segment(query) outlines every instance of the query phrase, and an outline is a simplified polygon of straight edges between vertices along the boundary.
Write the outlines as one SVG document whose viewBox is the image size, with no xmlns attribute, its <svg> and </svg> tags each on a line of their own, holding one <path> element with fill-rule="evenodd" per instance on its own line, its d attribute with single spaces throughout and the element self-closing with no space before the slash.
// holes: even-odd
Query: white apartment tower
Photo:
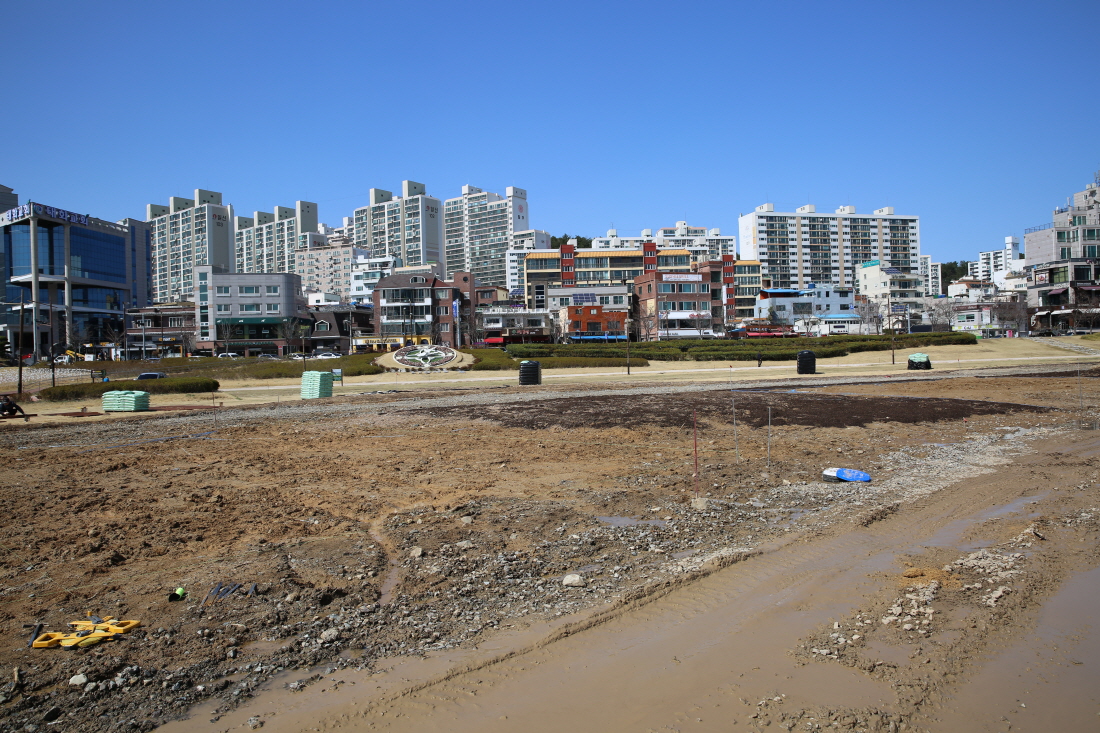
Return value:
<svg viewBox="0 0 1100 733">
<path fill-rule="evenodd" d="M 252 273 L 295 272 L 295 253 L 298 249 L 325 243 L 324 236 L 318 233 L 318 217 L 317 204 L 298 200 L 294 207 L 275 206 L 274 213 L 255 211 L 252 217 L 235 216 L 235 272 Z"/>
<path fill-rule="evenodd" d="M 355 209 L 353 219 L 354 243 L 356 247 L 368 251 L 371 257 L 396 257 L 403 266 L 416 266 L 442 262 L 442 207 L 439 199 L 427 195 L 424 184 L 406 180 L 402 182 L 402 195 L 396 198 L 392 192 L 379 189 L 369 189 L 369 205 Z"/>
<path fill-rule="evenodd" d="M 229 272 L 233 266 L 232 217 L 232 206 L 222 205 L 222 193 L 196 189 L 193 199 L 171 197 L 167 206 L 152 204 L 147 205 L 147 221 L 151 234 L 152 302 L 169 302 L 192 298 L 195 287 L 194 267 L 210 265 L 220 272 Z"/>
<path fill-rule="evenodd" d="M 665 227 L 657 230 L 643 229 L 639 237 L 620 237 L 616 229 L 609 229 L 604 237 L 593 238 L 592 249 L 623 249 L 634 250 L 641 249 L 644 242 L 655 242 L 659 249 L 688 249 L 694 261 L 721 260 L 722 255 L 737 255 L 736 236 L 722 235 L 719 228 L 692 227 L 685 221 L 679 221 L 672 227 Z"/>
<path fill-rule="evenodd" d="M 486 285 L 505 286 L 508 281 L 506 251 L 512 247 L 516 234 L 531 229 L 526 190 L 508 186 L 504 196 L 464 184 L 461 197 L 447 199 L 444 204 L 446 270 L 450 278 L 455 272 L 470 271 L 479 283 Z"/>
<path fill-rule="evenodd" d="M 352 288 L 353 271 L 356 260 L 366 257 L 366 251 L 350 245 L 337 246 L 329 245 L 318 247 L 310 247 L 297 250 L 294 254 L 295 266 L 291 271 L 300 275 L 303 288 L 336 294 L 343 303 L 355 298 Z"/>
<path fill-rule="evenodd" d="M 773 287 L 804 287 L 811 283 L 828 283 L 859 287 L 858 271 L 863 263 L 876 260 L 905 274 L 918 272 L 919 267 L 919 216 L 895 215 L 893 207 L 879 208 L 870 216 L 858 216 L 854 206 L 842 206 L 832 214 L 818 214 L 814 205 L 802 206 L 792 212 L 775 212 L 773 204 L 762 204 L 753 212 L 739 218 L 741 258 L 761 261 L 763 278 Z"/>
<path fill-rule="evenodd" d="M 1012 236 L 1007 236 L 1004 241 L 1004 245 L 1002 249 L 981 252 L 977 261 L 968 263 L 968 274 L 983 281 L 991 281 L 995 273 L 1007 271 L 1022 271 L 1025 263 L 1020 258 L 1021 253 L 1019 238 Z"/>
</svg>

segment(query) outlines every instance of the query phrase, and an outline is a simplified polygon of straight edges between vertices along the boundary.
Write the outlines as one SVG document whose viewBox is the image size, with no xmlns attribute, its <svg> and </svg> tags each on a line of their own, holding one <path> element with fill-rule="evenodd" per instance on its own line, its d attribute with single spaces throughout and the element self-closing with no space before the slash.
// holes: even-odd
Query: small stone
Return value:
<svg viewBox="0 0 1100 733">
<path fill-rule="evenodd" d="M 423 548 L 419 547 L 413 547 L 410 552 L 410 558 L 419 558 L 423 556 L 424 552 Z"/>
<path fill-rule="evenodd" d="M 86 693 L 90 692 L 98 686 L 93 682 L 89 682 L 84 686 L 83 691 Z"/>
<path fill-rule="evenodd" d="M 567 574 L 563 580 L 563 585 L 567 587 L 586 587 L 586 582 L 580 574 Z"/>
<path fill-rule="evenodd" d="M 471 524 L 473 521 L 473 516 L 469 515 L 464 515 L 466 516 L 462 516 L 460 521 L 464 524 Z"/>
<path fill-rule="evenodd" d="M 691 505 L 692 509 L 700 511 L 704 511 L 708 509 L 708 499 L 704 497 L 697 498 L 693 498 L 691 501 Z"/>
<path fill-rule="evenodd" d="M 462 540 L 456 543 L 455 542 L 457 548 L 464 549 L 472 549 L 474 546 L 473 542 L 469 540 Z"/>
<path fill-rule="evenodd" d="M 256 729 L 260 728 L 264 725 L 264 721 L 256 716 L 249 718 L 248 723 L 250 729 Z"/>
<path fill-rule="evenodd" d="M 339 630 L 332 628 L 334 629 L 328 629 L 320 634 L 320 639 L 324 642 L 329 642 L 334 641 L 338 639 L 340 634 Z"/>
<path fill-rule="evenodd" d="M 88 679 L 86 675 L 81 673 L 74 676 L 70 678 L 69 683 L 71 685 L 78 686 L 82 686 L 88 683 Z"/>
</svg>

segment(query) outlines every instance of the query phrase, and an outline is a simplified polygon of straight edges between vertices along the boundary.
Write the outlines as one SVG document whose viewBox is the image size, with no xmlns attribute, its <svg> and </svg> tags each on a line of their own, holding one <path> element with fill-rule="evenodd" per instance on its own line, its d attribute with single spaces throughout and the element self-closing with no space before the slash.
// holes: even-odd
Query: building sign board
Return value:
<svg viewBox="0 0 1100 733">
<path fill-rule="evenodd" d="M 697 282 L 702 281 L 703 277 L 701 273 L 663 273 L 663 282 Z"/>
<path fill-rule="evenodd" d="M 0 224 L 7 224 L 31 216 L 32 214 L 48 216 L 48 217 L 85 225 L 88 223 L 88 216 L 32 202 L 9 210 L 0 214 Z"/>
</svg>

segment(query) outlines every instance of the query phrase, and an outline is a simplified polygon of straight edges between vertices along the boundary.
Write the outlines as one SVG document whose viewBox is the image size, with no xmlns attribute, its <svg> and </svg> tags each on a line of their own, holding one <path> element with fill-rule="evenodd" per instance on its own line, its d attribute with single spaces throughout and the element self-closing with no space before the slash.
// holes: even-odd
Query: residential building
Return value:
<svg viewBox="0 0 1100 733">
<path fill-rule="evenodd" d="M 308 321 L 303 323 L 303 337 L 302 349 L 305 353 L 332 352 L 344 354 L 371 351 L 367 346 L 358 347 L 354 344 L 360 339 L 373 337 L 374 331 L 373 307 L 369 305 L 343 304 L 325 304 L 308 308 L 307 316 Z"/>
<path fill-rule="evenodd" d="M 1100 268 L 1096 265 L 1100 257 L 1100 171 L 1083 191 L 1075 193 L 1067 206 L 1054 209 L 1052 222 L 1025 230 L 1025 272 L 1029 279 L 1028 304 L 1033 310 L 1036 328 L 1072 328 L 1077 321 L 1091 320 L 1091 313 L 1083 319 L 1073 317 L 1079 305 L 1087 310 L 1094 301 L 1096 292 L 1100 289 Z"/>
<path fill-rule="evenodd" d="M 169 358 L 189 356 L 194 351 L 196 340 L 196 309 L 194 301 L 183 301 L 176 303 L 162 303 L 127 309 L 126 314 L 129 321 L 125 333 L 125 346 L 120 350 L 126 359 L 143 359 L 149 357 Z"/>
<path fill-rule="evenodd" d="M 945 294 L 944 285 L 942 278 L 942 263 L 933 262 L 930 255 L 920 255 L 918 259 L 919 265 L 919 274 L 922 280 L 924 292 L 930 297 Z"/>
<path fill-rule="evenodd" d="M 198 331 L 196 351 L 239 353 L 243 355 L 266 353 L 282 355 L 288 353 L 294 341 L 303 339 L 305 327 L 310 320 L 302 292 L 300 276 L 292 273 L 226 273 L 208 265 L 195 268 L 197 297 L 194 306 Z"/>
<path fill-rule="evenodd" d="M 235 240 L 235 271 L 245 273 L 284 272 L 295 272 L 295 254 L 298 250 L 324 245 L 326 241 L 325 236 L 318 231 L 317 204 L 305 201 L 296 201 L 294 207 L 275 206 L 273 213 L 256 211 L 252 217 L 238 216 L 234 218 Z"/>
<path fill-rule="evenodd" d="M 612 307 L 584 301 L 593 296 L 585 290 L 574 294 L 574 304 L 558 310 L 556 315 L 560 338 L 564 342 L 576 341 L 581 342 L 589 341 L 600 342 L 626 341 L 628 337 L 627 322 L 631 315 L 629 309 Z"/>
<path fill-rule="evenodd" d="M 968 263 L 968 275 L 983 280 L 991 280 L 994 273 L 1009 270 L 1022 271 L 1025 263 L 1020 250 L 1020 243 L 1018 237 L 1009 236 L 1004 239 L 1005 244 L 1002 249 L 980 252 L 977 260 Z"/>
<path fill-rule="evenodd" d="M 323 223 L 319 224 L 318 229 L 319 233 L 324 234 L 328 245 L 333 246 L 347 246 L 355 244 L 355 234 L 354 217 L 342 217 L 342 225 L 339 227 L 331 227 Z"/>
<path fill-rule="evenodd" d="M 18 200 L 18 196 L 11 187 L 0 185 L 0 211 L 7 211 L 15 208 L 19 206 Z"/>
<path fill-rule="evenodd" d="M 512 294 L 521 294 L 523 283 L 522 261 L 529 252 L 537 250 L 549 250 L 551 243 L 551 235 L 547 232 L 539 230 L 525 230 L 513 233 L 511 245 L 504 253 L 506 269 L 506 275 L 504 285 Z"/>
<path fill-rule="evenodd" d="M 444 274 L 442 264 L 433 262 L 423 265 L 402 267 L 398 265 L 399 259 L 391 256 L 375 257 L 376 258 L 360 256 L 352 263 L 352 283 L 351 300 L 358 302 L 373 302 L 372 294 L 376 283 L 383 277 L 393 274 L 429 274 L 442 280 Z"/>
<path fill-rule="evenodd" d="M 577 249 L 575 239 L 555 250 L 530 252 L 523 262 L 524 274 L 523 289 L 529 307 L 540 308 L 547 307 L 546 299 L 548 288 L 568 287 L 589 288 L 614 283 L 627 282 L 650 270 L 691 273 L 692 263 L 691 253 L 686 250 L 659 250 L 654 242 L 645 242 L 641 250 L 611 250 Z"/>
<path fill-rule="evenodd" d="M 373 292 L 374 322 L 374 337 L 356 340 L 356 345 L 378 349 L 430 343 L 457 347 L 478 341 L 476 311 L 479 306 L 491 307 L 500 294 L 497 288 L 487 288 L 478 293 L 480 285 L 469 272 L 456 272 L 451 280 L 445 280 L 429 273 L 397 273 L 383 277 L 377 281 Z"/>
<path fill-rule="evenodd" d="M 996 284 L 991 280 L 985 280 L 968 275 L 960 278 L 949 285 L 947 294 L 949 298 L 966 300 L 973 302 L 982 302 L 993 298 L 997 293 Z"/>
<path fill-rule="evenodd" d="M 234 265 L 232 225 L 233 217 L 232 206 L 222 205 L 222 193 L 196 189 L 193 199 L 171 197 L 167 206 L 148 204 L 146 220 L 151 231 L 153 302 L 171 302 L 193 298 L 195 288 L 194 267 L 211 266 L 222 272 L 230 272 Z"/>
<path fill-rule="evenodd" d="M 633 278 L 636 303 L 634 310 L 638 340 L 647 341 L 683 338 L 712 338 L 725 335 L 724 320 L 721 310 L 721 301 L 713 298 L 715 291 L 720 295 L 723 285 L 712 285 L 710 276 L 702 272 L 666 272 L 651 270 Z"/>
<path fill-rule="evenodd" d="M 729 300 L 729 285 L 726 286 L 726 314 L 727 330 L 738 320 L 754 317 L 757 296 L 763 285 L 763 281 L 761 273 L 762 266 L 760 262 L 755 260 L 736 260 L 734 266 L 733 307 L 731 311 Z"/>
<path fill-rule="evenodd" d="M 350 245 L 337 246 L 325 245 L 304 247 L 293 253 L 294 266 L 289 270 L 301 275 L 303 287 L 308 290 L 315 290 L 335 294 L 341 301 L 346 302 L 356 299 L 354 275 L 356 261 L 367 256 L 366 250 Z"/>
<path fill-rule="evenodd" d="M 516 234 L 531 232 L 526 190 L 515 187 L 507 187 L 504 196 L 469 185 L 463 185 L 461 196 L 444 201 L 445 264 L 448 277 L 459 271 L 469 271 L 480 283 L 507 286 L 507 267 L 506 250 L 519 248 L 516 241 L 526 241 L 528 237 L 517 239 Z M 538 236 L 533 234 L 529 239 L 537 242 Z M 549 235 L 541 231 L 548 243 Z"/>
<path fill-rule="evenodd" d="M 772 203 L 757 206 L 755 211 L 739 218 L 740 253 L 744 258 L 760 260 L 762 267 L 762 275 L 772 287 L 801 288 L 813 283 L 860 287 L 858 274 L 861 265 L 873 259 L 907 274 L 918 273 L 920 248 L 919 216 L 895 214 L 893 206 L 876 209 L 871 216 L 858 216 L 854 206 L 841 206 L 832 214 L 817 213 L 814 205 L 801 206 L 792 212 L 776 212 Z"/>
<path fill-rule="evenodd" d="M 802 289 L 776 288 L 765 288 L 760 291 L 754 311 L 754 317 L 775 324 L 786 324 L 798 326 L 796 330 L 805 332 L 818 320 L 828 316 L 840 316 L 844 319 L 855 317 L 854 306 L 854 289 L 850 286 L 840 286 L 812 284 Z"/>
<path fill-rule="evenodd" d="M 616 229 L 609 229 L 604 237 L 592 238 L 592 249 L 641 249 L 644 242 L 653 242 L 661 249 L 687 249 L 695 261 L 712 260 L 721 260 L 723 255 L 737 255 L 736 236 L 724 236 L 718 228 L 691 227 L 686 221 L 679 221 L 672 227 L 659 228 L 655 233 L 650 229 L 642 229 L 640 237 L 620 237 Z"/>
<path fill-rule="evenodd" d="M 909 272 L 883 263 L 878 260 L 872 260 L 861 264 L 858 282 L 858 292 L 870 302 L 878 305 L 883 310 L 886 328 L 900 328 L 911 317 L 915 317 L 923 311 L 922 299 L 925 295 L 923 283 L 918 273 L 911 268 Z"/>
<path fill-rule="evenodd" d="M 554 311 L 547 309 L 531 309 L 524 306 L 513 306 L 501 304 L 478 308 L 476 314 L 479 326 L 478 330 L 485 345 L 501 346 L 513 343 L 548 343 L 553 341 L 557 329 Z"/>
<path fill-rule="evenodd" d="M 442 240 L 443 226 L 442 207 L 439 199 L 427 195 L 425 184 L 404 180 L 401 196 L 395 197 L 392 192 L 380 189 L 369 189 L 369 205 L 355 209 L 353 220 L 354 242 L 356 247 L 367 251 L 372 258 L 387 256 L 396 258 L 401 266 L 414 266 L 443 262 Z"/>
<path fill-rule="evenodd" d="M 117 344 L 125 331 L 125 308 L 148 304 L 149 260 L 149 231 L 143 222 L 115 223 L 33 202 L 0 213 L 0 280 L 4 285 L 6 303 L 3 324 L 9 344 L 17 344 L 23 353 L 45 356 L 63 345 L 77 345 L 85 342 Z M 24 320 L 23 341 L 19 342 L 20 320 Z"/>
</svg>

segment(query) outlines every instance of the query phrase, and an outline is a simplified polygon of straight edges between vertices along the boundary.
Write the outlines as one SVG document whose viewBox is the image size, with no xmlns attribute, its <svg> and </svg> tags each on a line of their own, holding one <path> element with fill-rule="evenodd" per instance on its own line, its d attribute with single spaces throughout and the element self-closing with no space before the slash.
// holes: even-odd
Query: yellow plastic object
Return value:
<svg viewBox="0 0 1100 733">
<path fill-rule="evenodd" d="M 47 632 L 39 635 L 32 643 L 32 648 L 49 648 L 59 646 L 62 640 L 71 635 L 61 632 Z"/>
<path fill-rule="evenodd" d="M 85 620 L 69 622 L 69 626 L 78 631 L 108 632 L 112 634 L 117 633 L 125 633 L 139 627 L 142 623 L 138 620 L 118 620 L 108 616 L 103 621 L 103 623 L 96 623 L 90 620 Z"/>
</svg>

